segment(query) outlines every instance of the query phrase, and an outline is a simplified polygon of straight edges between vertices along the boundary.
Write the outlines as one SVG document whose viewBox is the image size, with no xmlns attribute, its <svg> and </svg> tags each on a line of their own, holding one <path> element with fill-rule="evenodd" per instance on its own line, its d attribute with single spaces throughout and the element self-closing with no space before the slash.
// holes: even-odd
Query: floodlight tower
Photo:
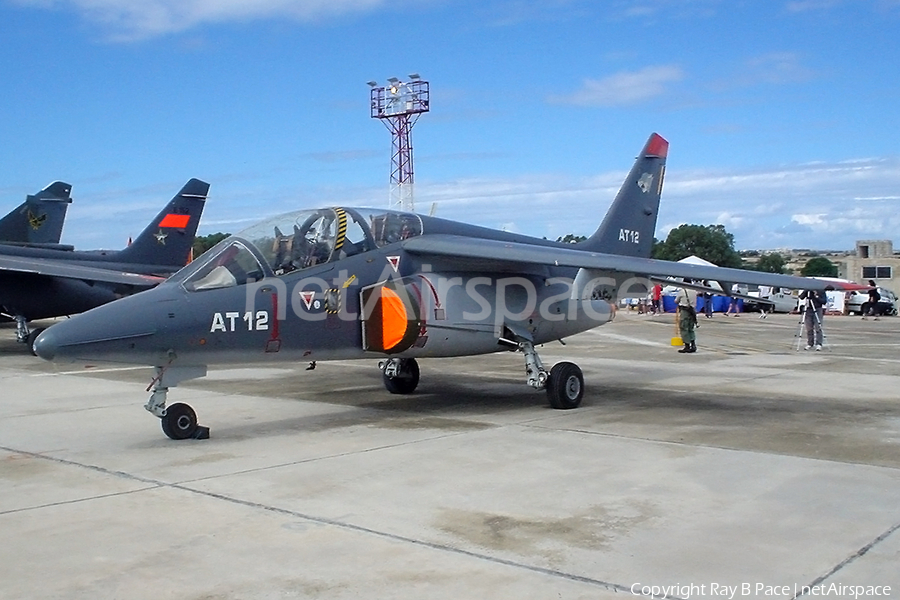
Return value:
<svg viewBox="0 0 900 600">
<path fill-rule="evenodd" d="M 411 130 L 421 114 L 430 111 L 429 83 L 421 79 L 417 72 L 409 75 L 410 80 L 405 83 L 394 77 L 389 78 L 387 86 L 380 86 L 374 81 L 369 81 L 370 90 L 370 116 L 381 120 L 392 134 L 392 171 L 391 169 L 389 208 L 414 212 L 413 185 L 414 181 L 413 154 L 411 139 Z"/>
</svg>

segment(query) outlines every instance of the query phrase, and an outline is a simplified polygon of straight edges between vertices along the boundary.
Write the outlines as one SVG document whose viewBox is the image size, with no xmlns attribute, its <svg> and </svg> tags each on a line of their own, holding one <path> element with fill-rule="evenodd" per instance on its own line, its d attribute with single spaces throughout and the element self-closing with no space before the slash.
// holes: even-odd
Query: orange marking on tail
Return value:
<svg viewBox="0 0 900 600">
<path fill-rule="evenodd" d="M 186 228 L 190 219 L 190 215 L 171 214 L 171 213 L 165 216 L 160 223 L 158 227 L 181 228 Z"/>
</svg>

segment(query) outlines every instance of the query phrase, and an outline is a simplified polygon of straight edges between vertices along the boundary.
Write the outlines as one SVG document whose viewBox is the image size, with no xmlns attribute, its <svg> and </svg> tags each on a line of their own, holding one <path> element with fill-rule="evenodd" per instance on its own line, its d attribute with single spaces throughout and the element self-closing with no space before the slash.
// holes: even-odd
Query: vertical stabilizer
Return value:
<svg viewBox="0 0 900 600">
<path fill-rule="evenodd" d="M 578 249 L 619 255 L 649 258 L 651 254 L 665 170 L 668 142 L 658 134 L 652 133 L 633 166 L 597 231 L 587 240 L 577 245 Z"/>
<path fill-rule="evenodd" d="M 116 260 L 127 263 L 173 267 L 181 267 L 187 263 L 208 193 L 210 184 L 192 178 L 128 247 L 117 253 Z"/>
<path fill-rule="evenodd" d="M 29 244 L 59 244 L 68 206 L 72 202 L 71 193 L 72 185 L 58 181 L 49 185 L 34 195 L 28 195 L 24 202 L 0 220 L 0 243 Z"/>
</svg>

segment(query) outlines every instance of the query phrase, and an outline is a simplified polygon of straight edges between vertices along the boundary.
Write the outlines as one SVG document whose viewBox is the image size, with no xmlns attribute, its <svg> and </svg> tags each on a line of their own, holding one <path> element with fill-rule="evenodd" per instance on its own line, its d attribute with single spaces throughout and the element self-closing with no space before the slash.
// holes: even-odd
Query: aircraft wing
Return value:
<svg viewBox="0 0 900 600">
<path fill-rule="evenodd" d="M 652 276 L 649 279 L 655 283 L 659 283 L 664 286 L 680 287 L 694 290 L 695 291 L 712 295 L 727 296 L 742 299 L 748 301 L 775 305 L 774 301 L 768 299 L 741 293 L 736 293 L 732 291 L 725 291 L 720 288 L 715 288 L 698 284 L 687 284 L 675 278 L 664 278 Z"/>
<path fill-rule="evenodd" d="M 124 284 L 142 287 L 152 287 L 162 282 L 166 278 L 156 276 L 139 274 L 76 264 L 68 261 L 60 261 L 48 259 L 0 255 L 0 271 L 25 273 L 118 284 Z"/>
<path fill-rule="evenodd" d="M 472 261 L 498 262 L 582 268 L 627 273 L 650 278 L 655 276 L 678 277 L 719 282 L 724 290 L 730 290 L 730 284 L 740 283 L 797 289 L 823 290 L 829 286 L 835 289 L 856 289 L 861 286 L 854 284 L 747 270 L 601 253 L 565 248 L 441 234 L 417 236 L 403 242 L 402 247 L 409 253 L 424 256 L 430 255 Z"/>
</svg>

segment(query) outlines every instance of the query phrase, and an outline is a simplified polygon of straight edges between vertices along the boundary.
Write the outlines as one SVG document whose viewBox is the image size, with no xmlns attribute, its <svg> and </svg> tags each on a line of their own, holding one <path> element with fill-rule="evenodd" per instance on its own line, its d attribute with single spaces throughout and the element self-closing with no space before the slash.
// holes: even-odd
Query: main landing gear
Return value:
<svg viewBox="0 0 900 600">
<path fill-rule="evenodd" d="M 395 394 L 410 394 L 415 390 L 419 381 L 420 373 L 417 361 L 413 358 L 404 359 L 396 358 L 379 361 L 379 367 L 382 371 L 384 385 L 388 392 Z"/>
<path fill-rule="evenodd" d="M 197 416 L 192 407 L 184 403 L 176 403 L 166 407 L 168 386 L 173 386 L 181 381 L 205 375 L 206 368 L 190 368 L 168 369 L 162 367 L 156 367 L 157 375 L 147 390 L 153 392 L 144 407 L 150 413 L 160 418 L 162 429 L 166 436 L 174 440 L 195 439 L 208 439 L 210 430 L 206 427 L 198 424 Z"/>
<path fill-rule="evenodd" d="M 46 328 L 40 327 L 32 329 L 28 326 L 26 318 L 20 315 L 15 315 L 17 341 L 21 343 L 26 343 L 32 355 L 37 356 L 34 347 L 34 343 L 37 338 Z"/>
<path fill-rule="evenodd" d="M 518 348 L 525 356 L 527 384 L 536 389 L 546 389 L 549 402 L 553 409 L 570 409 L 577 408 L 581 402 L 584 390 L 584 384 L 582 371 L 576 364 L 569 362 L 561 362 L 554 365 L 548 373 L 531 341 L 518 341 Z"/>
<path fill-rule="evenodd" d="M 576 364 L 569 362 L 560 362 L 553 366 L 550 371 L 546 370 L 532 342 L 528 341 L 520 341 L 513 346 L 525 355 L 527 384 L 536 389 L 545 389 L 551 406 L 556 409 L 576 409 L 582 401 L 584 390 L 584 383 L 582 371 Z M 412 358 L 392 358 L 379 362 L 379 367 L 382 371 L 384 386 L 391 394 L 410 394 L 416 389 L 420 374 L 417 362 Z"/>
</svg>

